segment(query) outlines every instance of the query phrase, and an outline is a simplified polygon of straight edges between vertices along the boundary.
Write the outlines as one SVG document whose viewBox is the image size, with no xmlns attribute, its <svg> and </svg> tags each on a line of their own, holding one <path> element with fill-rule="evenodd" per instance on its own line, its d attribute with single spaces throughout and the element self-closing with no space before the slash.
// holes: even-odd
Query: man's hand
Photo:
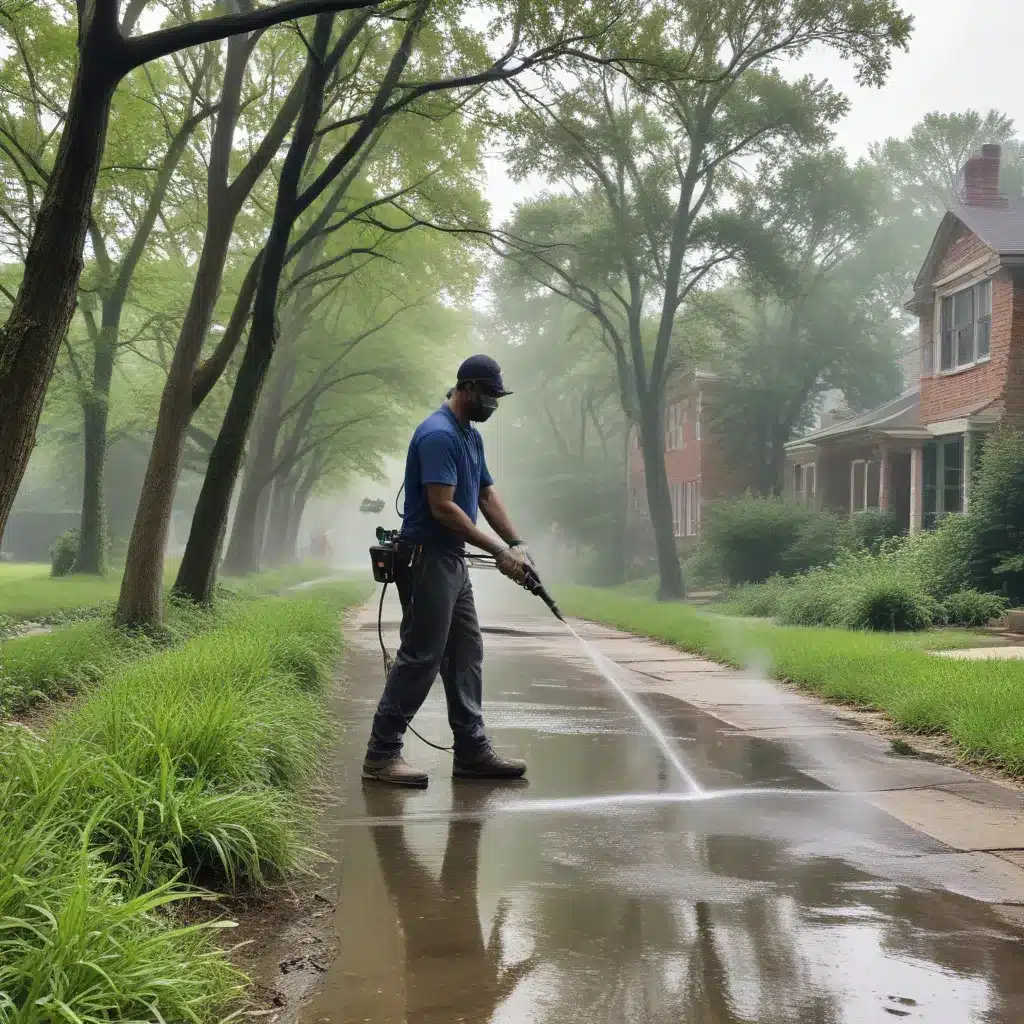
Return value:
<svg viewBox="0 0 1024 1024">
<path fill-rule="evenodd" d="M 522 585 L 525 581 L 525 567 L 527 563 L 522 556 L 516 553 L 519 546 L 515 548 L 505 548 L 494 554 L 496 565 L 500 572 L 517 584 Z"/>
</svg>

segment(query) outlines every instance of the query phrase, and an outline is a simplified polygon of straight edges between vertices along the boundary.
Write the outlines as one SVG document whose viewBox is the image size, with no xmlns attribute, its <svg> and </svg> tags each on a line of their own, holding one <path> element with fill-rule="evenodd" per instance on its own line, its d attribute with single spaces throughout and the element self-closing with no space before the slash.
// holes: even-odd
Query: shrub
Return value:
<svg viewBox="0 0 1024 1024">
<path fill-rule="evenodd" d="M 817 568 L 791 581 L 780 599 L 777 618 L 782 623 L 792 625 L 840 625 L 841 617 L 842 596 L 838 591 L 839 582 L 833 574 Z"/>
<path fill-rule="evenodd" d="M 878 574 L 853 584 L 846 595 L 841 615 L 842 625 L 849 629 L 865 629 L 879 631 L 910 631 L 929 628 L 941 613 L 941 607 L 920 588 L 913 580 L 892 575 Z"/>
<path fill-rule="evenodd" d="M 968 519 L 972 543 L 972 579 L 984 589 L 1002 589 L 1015 604 L 1024 601 L 1024 435 L 1017 431 L 1003 430 L 987 439 L 980 462 L 980 467 L 972 489 Z"/>
<path fill-rule="evenodd" d="M 887 541 L 902 534 L 902 529 L 896 516 L 888 510 L 870 509 L 858 512 L 848 520 L 843 531 L 844 546 L 853 551 L 869 551 L 875 553 L 879 552 Z"/>
<path fill-rule="evenodd" d="M 999 618 L 1004 612 L 1007 602 L 1002 595 L 980 592 L 973 589 L 965 589 L 950 595 L 943 603 L 945 618 L 948 624 L 967 627 L 981 627 Z"/>
<path fill-rule="evenodd" d="M 51 567 L 51 575 L 55 577 L 69 576 L 74 570 L 79 542 L 79 530 L 75 528 L 66 531 L 56 539 L 50 549 Z"/>
<path fill-rule="evenodd" d="M 905 572 L 915 576 L 924 590 L 940 601 L 963 588 L 965 583 L 978 584 L 971 571 L 976 561 L 974 554 L 975 548 L 973 527 L 967 516 L 951 515 L 943 518 L 935 530 L 918 534 L 907 539 L 895 556 Z"/>
<path fill-rule="evenodd" d="M 726 609 L 733 614 L 755 617 L 774 618 L 780 614 L 782 605 L 787 596 L 792 585 L 788 580 L 780 576 L 774 576 L 761 583 L 743 584 L 734 589 L 729 596 Z"/>
<path fill-rule="evenodd" d="M 741 499 L 717 503 L 709 511 L 703 523 L 702 557 L 719 566 L 729 583 L 761 582 L 776 574 L 793 574 L 831 561 L 839 550 L 840 522 L 830 515 L 819 513 L 804 505 L 778 498 L 748 496 Z"/>
</svg>

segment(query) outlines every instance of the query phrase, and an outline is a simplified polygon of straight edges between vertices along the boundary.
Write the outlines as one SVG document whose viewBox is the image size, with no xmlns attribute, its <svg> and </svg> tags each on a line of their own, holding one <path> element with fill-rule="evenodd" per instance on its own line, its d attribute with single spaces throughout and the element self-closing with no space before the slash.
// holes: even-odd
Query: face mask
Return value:
<svg viewBox="0 0 1024 1024">
<path fill-rule="evenodd" d="M 484 422 L 488 420 L 498 408 L 498 399 L 491 395 L 487 395 L 478 391 L 474 393 L 473 400 L 469 410 L 469 417 L 472 422 Z"/>
</svg>

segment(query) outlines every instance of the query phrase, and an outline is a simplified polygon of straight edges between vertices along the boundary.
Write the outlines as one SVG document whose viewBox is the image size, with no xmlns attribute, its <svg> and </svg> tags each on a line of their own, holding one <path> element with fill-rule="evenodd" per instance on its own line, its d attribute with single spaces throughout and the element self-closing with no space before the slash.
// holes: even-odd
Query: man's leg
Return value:
<svg viewBox="0 0 1024 1024">
<path fill-rule="evenodd" d="M 525 762 L 500 758 L 492 749 L 485 732 L 482 710 L 482 677 L 483 643 L 468 571 L 463 564 L 463 583 L 455 600 L 448 638 L 440 668 L 445 690 L 449 720 L 454 736 L 454 776 L 459 777 L 504 778 L 519 778 L 527 771 Z"/>
<path fill-rule="evenodd" d="M 459 593 L 460 581 L 452 572 L 445 555 L 425 549 L 417 558 L 410 570 L 401 569 L 399 592 L 403 607 L 399 650 L 386 682 L 374 719 L 363 775 L 408 785 L 426 786 L 426 775 L 411 770 L 401 759 L 402 742 L 408 723 L 420 708 L 437 676 L 443 656 L 455 603 Z"/>
</svg>

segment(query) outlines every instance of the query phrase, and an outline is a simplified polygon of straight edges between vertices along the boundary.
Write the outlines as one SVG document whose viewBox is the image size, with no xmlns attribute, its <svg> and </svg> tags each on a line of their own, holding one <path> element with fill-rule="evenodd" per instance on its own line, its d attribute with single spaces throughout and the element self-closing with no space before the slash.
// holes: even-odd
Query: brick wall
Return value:
<svg viewBox="0 0 1024 1024">
<path fill-rule="evenodd" d="M 1013 278 L 1012 323 L 1008 353 L 1006 363 L 1007 369 L 1003 397 L 1005 420 L 1018 429 L 1024 429 L 1024 271 Z"/>
<path fill-rule="evenodd" d="M 1015 286 L 1010 272 L 1004 269 L 995 274 L 992 285 L 992 320 L 990 344 L 990 359 L 984 363 L 951 373 L 938 374 L 939 354 L 937 345 L 933 358 L 933 375 L 921 377 L 921 420 L 924 425 L 960 416 L 965 408 L 996 400 L 1002 396 L 1014 332 Z M 967 267 L 991 251 L 973 234 L 964 230 L 955 238 L 938 266 L 935 279 L 942 280 L 962 267 Z M 930 311 L 920 318 L 921 341 L 922 347 L 933 343 L 935 336 L 934 314 Z M 977 267 L 942 288 L 953 289 L 976 278 L 978 271 Z M 1024 335 L 1018 331 L 1018 339 Z"/>
<path fill-rule="evenodd" d="M 968 266 L 990 252 L 985 243 L 962 225 L 954 236 L 936 270 L 935 279 L 942 280 L 962 267 Z"/>
</svg>

